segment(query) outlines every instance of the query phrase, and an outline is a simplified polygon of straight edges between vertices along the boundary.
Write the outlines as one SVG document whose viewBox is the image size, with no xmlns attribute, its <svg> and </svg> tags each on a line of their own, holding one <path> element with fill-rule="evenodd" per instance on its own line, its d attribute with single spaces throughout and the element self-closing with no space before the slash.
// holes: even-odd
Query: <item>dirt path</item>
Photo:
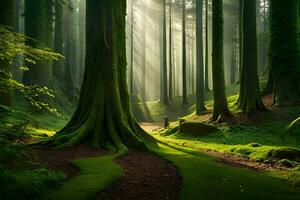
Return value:
<svg viewBox="0 0 300 200">
<path fill-rule="evenodd" d="M 141 127 L 145 129 L 147 131 L 151 131 L 149 132 L 153 131 L 163 128 L 163 124 L 159 123 L 140 123 Z"/>
<path fill-rule="evenodd" d="M 35 149 L 31 150 L 30 156 L 31 154 L 33 159 L 37 162 L 37 161 L 41 162 L 46 165 L 49 169 L 54 170 L 61 170 L 69 177 L 75 176 L 77 174 L 77 170 L 70 164 L 71 161 L 76 159 L 93 157 L 106 155 L 109 153 L 105 151 L 100 149 L 96 149 L 88 146 L 89 145 L 80 145 L 78 146 L 66 149 L 53 149 L 49 148 Z"/>
<path fill-rule="evenodd" d="M 174 167 L 162 159 L 149 153 L 133 151 L 129 155 L 122 158 L 116 161 L 124 170 L 124 175 L 120 182 L 116 185 L 109 188 L 101 192 L 97 196 L 97 200 L 142 200 L 172 200 L 179 199 L 180 187 L 181 183 L 180 178 L 175 167 Z"/>
</svg>

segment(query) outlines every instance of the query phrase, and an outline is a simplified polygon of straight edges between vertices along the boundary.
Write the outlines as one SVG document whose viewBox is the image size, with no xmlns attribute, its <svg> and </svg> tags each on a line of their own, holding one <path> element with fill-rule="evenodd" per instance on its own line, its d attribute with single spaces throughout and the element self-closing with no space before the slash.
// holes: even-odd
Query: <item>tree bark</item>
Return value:
<svg viewBox="0 0 300 200">
<path fill-rule="evenodd" d="M 6 26 L 12 29 L 14 29 L 14 1 L 10 0 L 1 0 L 0 3 L 0 25 Z M 13 104 L 13 91 L 12 87 L 8 87 L 5 92 L 3 89 L 2 91 L 3 87 L 0 91 L 0 104 L 7 106 L 12 106 Z M 9 60 L 0 60 L 0 70 L 3 72 L 0 72 L 1 79 L 9 79 L 9 75 L 7 75 L 12 73 L 12 67 Z M 5 51 L 5 45 L 1 43 L 0 50 L 1 51 Z"/>
<path fill-rule="evenodd" d="M 187 98 L 187 82 L 186 65 L 186 0 L 182 0 L 182 93 L 183 103 L 184 105 L 188 103 Z"/>
<path fill-rule="evenodd" d="M 300 80 L 299 57 L 299 50 L 297 30 L 297 20 L 298 4 L 298 0 L 292 0 L 288 1 L 280 0 L 276 0 L 270 1 L 270 32 L 269 55 L 269 63 L 273 79 L 274 104 L 279 106 L 290 105 L 298 102 L 300 97 L 299 80 Z"/>
<path fill-rule="evenodd" d="M 168 105 L 168 86 L 167 67 L 167 38 L 166 15 L 166 0 L 162 0 L 163 9 L 162 26 L 162 55 L 161 77 L 161 95 L 160 99 L 163 104 Z"/>
<path fill-rule="evenodd" d="M 208 31 L 209 29 L 208 24 L 209 26 L 208 21 L 209 14 L 208 11 L 209 6 L 208 3 L 209 5 L 209 0 L 206 0 L 206 6 L 205 17 L 206 15 L 205 20 L 205 87 L 206 91 L 209 91 L 209 77 L 208 73 L 209 67 L 209 40 Z"/>
<path fill-rule="evenodd" d="M 38 48 L 48 48 L 53 49 L 53 13 L 52 9 L 53 5 L 53 0 L 38 0 L 40 1 L 32 0 L 25 0 L 25 35 L 33 39 L 34 40 L 27 40 L 26 43 L 30 46 Z M 28 64 L 30 71 L 25 71 L 23 75 L 23 81 L 25 85 L 36 85 L 53 89 L 52 62 L 50 61 L 38 61 L 36 65 Z"/>
<path fill-rule="evenodd" d="M 196 43 L 197 55 L 196 60 L 197 58 L 196 78 L 196 114 L 199 115 L 206 109 L 204 105 L 205 97 L 205 89 L 204 76 L 203 55 L 203 22 L 202 18 L 203 8 L 203 4 L 202 0 L 198 0 L 197 2 L 196 0 Z"/>
<path fill-rule="evenodd" d="M 228 105 L 225 90 L 224 64 L 224 60 L 223 37 L 223 0 L 212 0 L 213 14 L 213 32 L 212 59 L 213 81 L 214 105 L 212 120 L 215 121 L 219 120 L 223 120 L 231 116 L 231 114 L 228 108 Z"/>
<path fill-rule="evenodd" d="M 172 42 L 173 44 L 172 29 L 172 3 L 170 0 L 169 5 L 169 99 L 172 100 L 173 96 L 173 60 L 172 53 L 173 47 Z"/>
<path fill-rule="evenodd" d="M 129 95 L 127 90 L 126 75 L 126 56 L 125 27 L 126 1 L 122 0 L 113 0 L 109 1 L 103 0 L 87 0 L 86 45 L 87 46 L 85 71 L 82 89 L 78 106 L 73 116 L 68 124 L 59 132 L 53 137 L 41 143 L 62 147 L 70 147 L 85 142 L 91 142 L 94 147 L 102 146 L 119 150 L 125 150 L 129 147 L 138 149 L 145 148 L 145 141 L 149 141 L 153 138 L 147 134 L 138 124 L 133 117 L 130 106 Z"/>
<path fill-rule="evenodd" d="M 242 50 L 243 54 L 243 60 L 241 70 L 241 74 L 240 91 L 238 103 L 239 109 L 244 113 L 248 114 L 252 114 L 258 111 L 266 110 L 260 96 L 259 79 L 258 75 L 257 58 L 257 43 L 256 20 L 256 1 L 250 0 L 243 0 L 242 8 L 243 6 L 243 46 Z"/>
</svg>

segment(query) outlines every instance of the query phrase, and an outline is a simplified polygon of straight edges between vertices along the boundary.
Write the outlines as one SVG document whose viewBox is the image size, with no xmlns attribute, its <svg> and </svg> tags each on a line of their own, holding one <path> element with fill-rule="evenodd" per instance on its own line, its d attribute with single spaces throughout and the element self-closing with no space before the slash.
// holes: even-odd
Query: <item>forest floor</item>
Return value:
<svg viewBox="0 0 300 200">
<path fill-rule="evenodd" d="M 229 123 L 214 124 L 209 122 L 210 113 L 198 117 L 193 112 L 194 106 L 189 107 L 189 115 L 182 118 L 187 123 L 191 122 L 204 123 L 216 127 L 219 131 L 208 134 L 194 134 L 182 133 L 177 130 L 179 124 L 176 117 L 167 129 L 162 129 L 162 121 L 142 123 L 140 125 L 158 139 L 160 145 L 148 147 L 151 153 L 132 151 L 129 155 L 113 154 L 103 150 L 96 150 L 84 145 L 65 150 L 51 149 L 25 149 L 27 153 L 26 159 L 31 162 L 29 167 L 25 171 L 37 166 L 42 169 L 32 177 L 40 176 L 40 171 L 45 169 L 47 174 L 46 181 L 51 180 L 51 184 L 45 184 L 46 190 L 32 194 L 36 196 L 39 195 L 41 199 L 72 199 L 76 200 L 89 199 L 142 199 L 187 199 L 196 200 L 200 198 L 207 199 L 300 199 L 300 152 L 300 136 L 286 134 L 286 127 L 291 121 L 300 115 L 300 107 L 274 108 L 270 104 L 271 96 L 266 96 L 263 100 L 271 111 L 265 113 L 261 113 L 252 118 L 239 114 L 235 108 L 236 94 L 228 98 L 231 111 L 236 115 L 236 121 Z M 33 116 L 17 111 L 6 111 L 9 117 L 1 119 L 3 128 L 30 120 L 21 136 L 28 135 L 21 142 L 30 142 L 38 138 L 51 136 L 65 124 L 68 118 L 45 115 Z M 64 178 L 55 173 L 58 169 L 68 176 Z M 211 111 L 212 101 L 206 101 L 206 107 Z M 39 180 L 32 179 L 28 184 L 35 186 L 34 181 L 40 184 Z M 284 153 L 285 156 L 273 157 L 276 152 Z M 159 105 L 155 105 L 154 113 L 160 110 Z M 2 180 L 1 167 L 0 169 L 0 184 Z M 7 159 L 0 155 L 0 161 Z M 24 184 L 19 187 L 29 188 Z M 24 177 L 23 170 L 20 177 Z M 20 166 L 17 171 L 24 167 Z M 7 166 L 12 166 L 9 162 Z"/>
</svg>

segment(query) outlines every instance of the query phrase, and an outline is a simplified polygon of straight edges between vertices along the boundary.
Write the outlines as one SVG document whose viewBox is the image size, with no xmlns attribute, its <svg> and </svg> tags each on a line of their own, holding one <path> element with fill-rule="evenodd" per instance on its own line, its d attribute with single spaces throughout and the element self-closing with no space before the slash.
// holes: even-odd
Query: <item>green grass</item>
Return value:
<svg viewBox="0 0 300 200">
<path fill-rule="evenodd" d="M 122 177 L 123 173 L 122 168 L 118 165 L 113 162 L 121 154 L 114 154 L 116 155 L 105 156 L 85 159 L 81 159 L 72 161 L 72 164 L 79 170 L 79 174 L 65 183 L 62 187 L 57 190 L 45 195 L 43 199 L 60 200 L 80 200 L 91 199 L 95 198 L 96 193 L 102 190 L 106 187 L 118 181 Z"/>
<path fill-rule="evenodd" d="M 254 199 L 287 199 L 285 200 L 299 199 L 300 195 L 300 190 L 290 185 L 279 179 L 271 177 L 267 174 L 250 171 L 246 169 L 235 168 L 216 163 L 213 158 L 191 149 L 172 145 L 175 149 L 161 145 L 159 149 L 153 150 L 160 156 L 171 162 L 178 167 L 183 183 L 180 199 L 185 200 L 194 200 L 203 199 L 207 200 L 224 199 L 236 200 L 245 199 L 249 200 Z"/>
</svg>

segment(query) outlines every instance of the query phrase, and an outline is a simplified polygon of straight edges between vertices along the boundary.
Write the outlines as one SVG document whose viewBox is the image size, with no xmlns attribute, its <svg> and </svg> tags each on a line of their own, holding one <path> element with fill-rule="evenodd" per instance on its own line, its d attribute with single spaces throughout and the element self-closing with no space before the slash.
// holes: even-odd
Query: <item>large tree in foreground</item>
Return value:
<svg viewBox="0 0 300 200">
<path fill-rule="evenodd" d="M 291 0 L 287 1 L 281 0 L 270 0 L 270 31 L 269 54 L 269 63 L 273 81 L 274 104 L 279 105 L 288 105 L 293 104 L 299 101 L 300 95 L 300 75 L 299 54 L 299 50 L 297 31 L 297 18 L 298 0 Z"/>
<path fill-rule="evenodd" d="M 78 106 L 73 116 L 68 124 L 52 138 L 45 142 L 51 145 L 62 147 L 68 147 L 85 142 L 91 142 L 94 147 L 104 146 L 107 147 L 113 147 L 116 149 L 122 149 L 126 146 L 134 148 L 142 148 L 146 145 L 144 141 L 149 139 L 150 137 L 138 124 L 133 117 L 130 106 L 126 80 L 126 59 L 125 24 L 126 4 L 126 0 L 87 0 L 86 45 L 86 54 L 85 71 L 81 94 Z"/>
<path fill-rule="evenodd" d="M 228 105 L 225 90 L 224 64 L 224 60 L 223 37 L 223 0 L 212 0 L 213 12 L 213 31 L 212 60 L 213 82 L 214 104 L 212 120 L 215 121 L 220 119 L 224 119 L 232 115 L 231 114 L 228 108 Z"/>
<path fill-rule="evenodd" d="M 257 64 L 257 43 L 256 20 L 256 1 L 250 0 L 242 0 L 242 6 L 241 6 L 243 14 L 242 38 L 243 42 L 242 51 L 242 56 L 243 56 L 241 69 L 240 90 L 238 105 L 241 110 L 245 113 L 250 114 L 255 112 L 258 110 L 264 110 L 265 108 L 260 97 L 259 82 Z"/>
</svg>

